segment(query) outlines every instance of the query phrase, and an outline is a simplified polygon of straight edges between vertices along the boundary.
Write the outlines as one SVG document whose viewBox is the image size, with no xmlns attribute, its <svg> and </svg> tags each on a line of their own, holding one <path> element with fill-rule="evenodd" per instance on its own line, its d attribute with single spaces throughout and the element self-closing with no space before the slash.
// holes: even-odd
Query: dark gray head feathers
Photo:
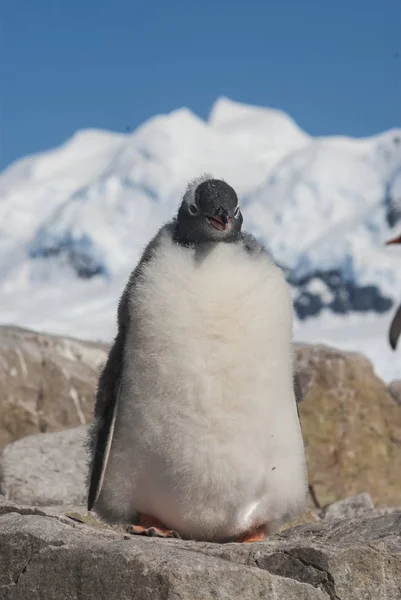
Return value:
<svg viewBox="0 0 401 600">
<path fill-rule="evenodd" d="M 233 188 L 225 182 L 209 176 L 205 176 L 191 183 L 188 187 L 179 209 L 176 222 L 176 238 L 178 242 L 191 245 L 215 241 L 231 242 L 239 239 L 243 220 L 240 210 L 237 194 Z"/>
</svg>

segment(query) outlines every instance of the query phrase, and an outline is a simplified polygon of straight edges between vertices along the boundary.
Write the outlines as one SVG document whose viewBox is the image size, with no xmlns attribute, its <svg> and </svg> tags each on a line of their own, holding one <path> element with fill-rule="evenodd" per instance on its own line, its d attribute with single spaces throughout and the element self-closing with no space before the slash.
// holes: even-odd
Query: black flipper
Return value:
<svg viewBox="0 0 401 600">
<path fill-rule="evenodd" d="M 397 343 L 401 333 L 401 305 L 400 305 L 392 321 L 389 332 L 389 342 L 392 349 L 395 350 L 397 345 Z"/>
<path fill-rule="evenodd" d="M 88 510 L 91 510 L 96 502 L 101 489 L 112 440 L 116 415 L 117 403 L 122 371 L 124 340 L 123 330 L 117 336 L 111 349 L 105 366 L 100 376 L 95 407 L 95 419 L 90 431 L 90 448 L 92 452 L 91 461 L 88 500 Z"/>
</svg>

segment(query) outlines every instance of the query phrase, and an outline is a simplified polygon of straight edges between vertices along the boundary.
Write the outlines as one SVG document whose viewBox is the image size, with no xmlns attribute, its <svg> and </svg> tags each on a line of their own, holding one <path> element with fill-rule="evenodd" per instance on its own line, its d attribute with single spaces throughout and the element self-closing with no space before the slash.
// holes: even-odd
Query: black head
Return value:
<svg viewBox="0 0 401 600">
<path fill-rule="evenodd" d="M 184 243 L 195 244 L 220 241 L 227 242 L 236 241 L 240 235 L 243 219 L 239 207 L 237 194 L 231 186 L 221 180 L 203 177 L 191 183 L 188 187 L 178 212 L 177 221 L 177 238 Z"/>
</svg>

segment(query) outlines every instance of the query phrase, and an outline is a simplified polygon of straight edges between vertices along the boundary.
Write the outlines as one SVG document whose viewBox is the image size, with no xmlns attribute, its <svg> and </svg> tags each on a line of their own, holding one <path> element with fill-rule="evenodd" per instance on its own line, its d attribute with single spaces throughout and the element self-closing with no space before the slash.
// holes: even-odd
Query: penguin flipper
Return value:
<svg viewBox="0 0 401 600">
<path fill-rule="evenodd" d="M 124 336 L 119 332 L 110 351 L 107 361 L 100 376 L 95 405 L 95 420 L 91 427 L 89 437 L 89 446 L 91 457 L 88 498 L 88 510 L 92 509 L 100 494 L 109 456 L 117 411 L 118 397 L 121 385 L 121 381 L 124 341 Z"/>
<path fill-rule="evenodd" d="M 396 312 L 391 324 L 389 332 L 389 342 L 392 349 L 395 350 L 397 345 L 397 343 L 401 333 L 401 304 Z"/>
</svg>

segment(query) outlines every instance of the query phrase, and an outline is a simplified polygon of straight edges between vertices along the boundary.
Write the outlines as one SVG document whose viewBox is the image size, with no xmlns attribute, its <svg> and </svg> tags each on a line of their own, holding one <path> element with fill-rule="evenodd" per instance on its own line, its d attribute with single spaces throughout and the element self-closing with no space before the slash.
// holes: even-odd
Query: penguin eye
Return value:
<svg viewBox="0 0 401 600">
<path fill-rule="evenodd" d="M 192 215 L 193 215 L 197 214 L 198 210 L 197 206 L 195 204 L 191 204 L 189 207 L 189 210 Z"/>
<path fill-rule="evenodd" d="M 239 210 L 240 212 L 239 206 L 237 206 L 234 212 L 234 218 L 237 218 L 239 214 Z"/>
</svg>

